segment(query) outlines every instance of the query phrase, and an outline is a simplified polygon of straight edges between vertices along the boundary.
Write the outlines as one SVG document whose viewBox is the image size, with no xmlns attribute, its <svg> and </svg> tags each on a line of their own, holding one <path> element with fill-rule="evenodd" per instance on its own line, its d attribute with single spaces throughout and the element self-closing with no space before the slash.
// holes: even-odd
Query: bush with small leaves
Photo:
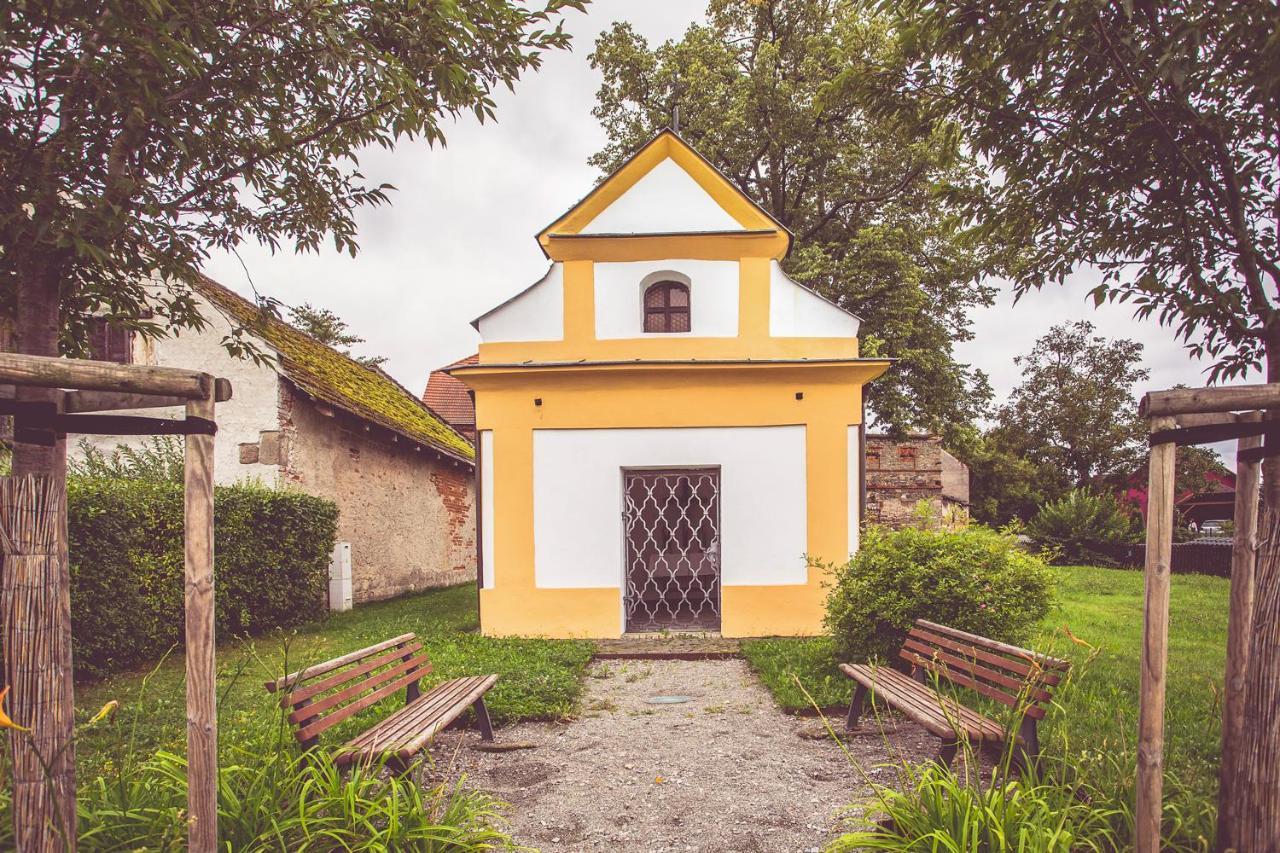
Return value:
<svg viewBox="0 0 1280 853">
<path fill-rule="evenodd" d="M 835 569 L 834 586 L 829 593 L 825 623 L 843 661 L 893 660 L 913 620 L 922 618 L 1006 642 L 1025 643 L 1038 622 L 1049 612 L 1054 579 L 1043 559 L 1020 548 L 1014 536 L 975 524 L 957 531 L 934 531 L 912 528 L 893 530 L 871 526 L 865 533 L 857 554 L 846 564 Z"/>
</svg>

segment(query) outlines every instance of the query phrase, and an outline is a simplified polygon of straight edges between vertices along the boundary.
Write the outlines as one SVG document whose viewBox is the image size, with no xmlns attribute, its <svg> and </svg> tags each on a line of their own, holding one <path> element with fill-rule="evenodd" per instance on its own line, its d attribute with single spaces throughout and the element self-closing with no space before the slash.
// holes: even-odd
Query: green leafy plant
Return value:
<svg viewBox="0 0 1280 853">
<path fill-rule="evenodd" d="M 72 478 L 68 482 L 74 654 L 77 674 L 94 678 L 156 659 L 181 639 L 183 606 L 183 490 L 180 483 L 151 479 Z M 324 616 L 329 557 L 336 535 L 337 507 L 333 502 L 300 493 L 248 485 L 217 488 L 215 496 L 215 547 L 218 581 L 216 628 L 219 637 L 259 634 L 274 628 L 291 626 Z"/>
<path fill-rule="evenodd" d="M 1056 562 L 1070 565 L 1091 564 L 1114 564 L 1114 558 L 1108 553 L 1108 546 L 1124 545 L 1137 541 L 1139 528 L 1132 513 L 1113 496 L 1077 489 L 1057 500 L 1046 503 L 1026 526 L 1026 533 L 1038 547 L 1053 554 Z"/>
<path fill-rule="evenodd" d="M 78 458 L 68 457 L 68 474 L 74 477 L 142 480 L 152 482 L 182 482 L 184 474 L 184 448 L 182 439 L 172 436 L 151 436 L 139 446 L 119 444 L 109 453 L 92 444 L 87 438 L 82 438 L 78 445 Z"/>
<path fill-rule="evenodd" d="M 859 850 L 965 853 L 1067 853 L 1071 851 L 1115 851 L 1123 847 L 1116 839 L 1113 822 L 1126 819 L 1124 809 L 1092 801 L 1077 779 L 1072 784 L 1027 774 L 988 779 L 985 784 L 936 763 L 920 765 L 902 765 L 898 782 L 894 786 L 875 785 L 876 798 L 886 817 L 877 829 L 844 834 L 830 845 L 830 853 Z"/>
<path fill-rule="evenodd" d="M 847 564 L 835 569 L 834 585 L 828 596 L 825 623 L 843 660 L 892 659 L 914 619 L 924 618 L 1008 642 L 1025 641 L 1050 608 L 1054 578 L 1042 559 L 1021 549 L 1013 536 L 977 524 L 955 531 L 931 531 L 911 527 L 894 531 L 872 526 L 865 533 L 858 552 Z"/>
</svg>

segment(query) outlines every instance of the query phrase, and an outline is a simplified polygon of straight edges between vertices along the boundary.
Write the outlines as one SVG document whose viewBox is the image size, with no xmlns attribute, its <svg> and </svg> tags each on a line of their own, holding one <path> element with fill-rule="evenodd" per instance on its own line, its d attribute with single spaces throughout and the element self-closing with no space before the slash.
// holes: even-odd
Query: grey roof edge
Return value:
<svg viewBox="0 0 1280 853">
<path fill-rule="evenodd" d="M 556 262 L 552 262 L 540 278 L 472 320 L 469 324 L 478 332 L 480 322 L 500 310 L 506 307 L 531 291 L 546 280 L 554 269 Z"/>
</svg>

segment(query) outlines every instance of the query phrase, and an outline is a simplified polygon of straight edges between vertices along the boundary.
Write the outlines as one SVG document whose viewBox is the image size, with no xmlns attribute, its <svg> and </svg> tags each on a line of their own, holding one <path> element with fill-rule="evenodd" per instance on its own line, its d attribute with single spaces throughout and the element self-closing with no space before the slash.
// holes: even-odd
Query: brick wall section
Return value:
<svg viewBox="0 0 1280 853">
<path fill-rule="evenodd" d="M 476 528 L 473 510 L 474 502 L 474 479 L 471 469 L 437 466 L 431 475 L 431 479 L 448 513 L 448 534 L 455 562 L 451 569 L 464 574 L 470 572 L 470 579 L 474 579 L 476 572 Z"/>
<path fill-rule="evenodd" d="M 417 590 L 471 581 L 476 577 L 475 525 L 473 475 L 470 466 L 443 461 L 427 450 L 414 451 L 411 442 L 392 443 L 385 436 L 366 431 L 360 422 L 336 411 L 331 416 L 281 381 L 278 437 L 268 436 L 268 446 L 277 444 L 282 483 L 292 483 L 305 492 L 334 500 L 339 504 L 338 539 L 352 545 L 353 598 L 357 604 Z"/>
<path fill-rule="evenodd" d="M 968 472 L 964 465 L 942 449 L 941 440 L 934 436 L 909 436 L 898 441 L 882 435 L 868 434 L 866 438 L 865 476 L 867 496 L 864 516 L 867 523 L 898 527 L 914 519 L 918 502 L 927 501 L 937 513 L 949 504 L 968 505 Z"/>
</svg>

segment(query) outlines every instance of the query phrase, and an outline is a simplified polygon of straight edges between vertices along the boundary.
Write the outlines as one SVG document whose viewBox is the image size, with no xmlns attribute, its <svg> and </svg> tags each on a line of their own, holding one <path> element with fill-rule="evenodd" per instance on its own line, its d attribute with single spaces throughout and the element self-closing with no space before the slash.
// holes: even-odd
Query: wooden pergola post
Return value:
<svg viewBox="0 0 1280 853">
<path fill-rule="evenodd" d="M 1150 453 L 1144 581 L 1143 641 L 1141 663 L 1138 749 L 1137 759 L 1136 846 L 1137 853 L 1159 853 L 1161 832 L 1163 758 L 1169 595 L 1175 493 L 1176 444 L 1170 440 L 1152 445 Z M 1152 418 L 1151 432 L 1175 428 L 1174 418 Z"/>
<path fill-rule="evenodd" d="M 1139 718 L 1139 744 L 1135 825 L 1135 849 L 1149 853 L 1160 850 L 1162 767 L 1170 560 L 1172 546 L 1173 468 L 1177 445 L 1237 439 L 1237 483 L 1223 712 L 1217 850 L 1280 850 L 1280 724 L 1280 612 L 1280 544 L 1259 540 L 1260 460 L 1280 454 L 1280 422 L 1266 420 L 1258 410 L 1280 410 L 1280 383 L 1214 388 L 1166 390 L 1145 395 L 1139 412 L 1151 420 L 1150 492 L 1148 499 L 1145 609 Z M 1280 537 L 1276 508 L 1268 508 L 1268 538 Z"/>
<path fill-rule="evenodd" d="M 188 850 L 211 853 L 217 849 L 217 756 L 214 609 L 214 507 L 213 460 L 216 402 L 231 399 L 231 384 L 199 371 L 0 353 L 0 385 L 54 389 L 60 402 L 56 407 L 38 407 L 19 399 L 0 399 L 0 413 L 14 414 L 16 438 L 20 430 L 28 443 L 61 441 L 67 433 L 114 434 L 183 434 L 186 442 L 184 469 L 185 615 L 188 742 Z M 42 733 L 65 729 L 68 734 L 43 746 L 48 754 L 70 756 L 69 722 L 74 712 L 69 673 L 47 666 L 32 669 L 29 662 L 59 659 L 60 648 L 70 660 L 70 618 L 48 621 L 50 611 L 69 610 L 68 589 L 46 579 L 28 590 L 14 587 L 23 566 L 45 578 L 49 553 L 66 561 L 65 486 L 38 491 L 42 478 L 9 478 L 0 491 L 0 539 L 5 555 L 3 594 L 6 669 L 17 701 L 10 702 L 16 721 Z M 25 800 L 15 791 L 15 834 L 24 849 L 73 849 L 75 845 L 75 794 L 37 780 Z M 84 413 L 185 405 L 185 420 Z M 60 692 L 57 685 L 64 675 L 69 689 Z M 13 732 L 14 744 L 26 733 Z"/>
<path fill-rule="evenodd" d="M 1261 463 L 1246 451 L 1262 446 L 1262 436 L 1245 436 L 1237 442 L 1236 485 L 1226 667 L 1224 686 L 1216 847 L 1220 850 L 1239 849 L 1239 839 L 1234 838 L 1241 805 L 1237 791 L 1237 782 L 1243 770 L 1239 748 L 1244 727 L 1244 699 L 1251 639 L 1254 601 Z"/>
<path fill-rule="evenodd" d="M 217 847 L 217 743 L 214 596 L 214 525 L 213 434 L 188 434 L 186 438 L 184 466 L 185 598 L 186 699 L 187 707 L 189 850 L 213 852 Z M 211 397 L 186 402 L 186 417 L 214 421 L 216 401 Z"/>
</svg>

